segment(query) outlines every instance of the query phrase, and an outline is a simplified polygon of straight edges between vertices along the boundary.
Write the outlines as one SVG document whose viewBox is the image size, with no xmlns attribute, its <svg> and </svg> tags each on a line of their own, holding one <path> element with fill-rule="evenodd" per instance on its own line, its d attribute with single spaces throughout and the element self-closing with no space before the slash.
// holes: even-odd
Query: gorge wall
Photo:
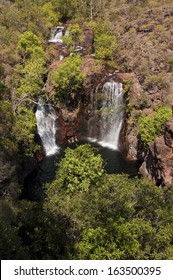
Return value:
<svg viewBox="0 0 173 280">
<path fill-rule="evenodd" d="M 57 129 L 56 134 L 56 143 L 61 145 L 75 142 L 79 140 L 86 139 L 99 142 L 102 146 L 107 145 L 115 149 L 119 149 L 125 152 L 123 147 L 127 146 L 126 140 L 125 131 L 122 127 L 125 127 L 125 102 L 121 80 L 115 73 L 111 73 L 107 71 L 106 67 L 102 66 L 96 64 L 95 59 L 88 55 L 83 57 L 82 72 L 84 73 L 85 77 L 81 94 L 75 93 L 71 93 L 66 104 L 58 102 L 53 104 L 57 114 L 56 125 Z M 46 86 L 47 95 L 51 95 L 52 89 L 51 83 L 48 79 Z M 53 63 L 50 69 L 54 69 L 54 65 L 58 66 L 63 64 L 63 60 L 62 62 Z M 122 129 L 123 131 L 123 137 L 121 134 Z M 74 107 L 75 102 L 78 104 Z"/>
<path fill-rule="evenodd" d="M 169 184 L 173 183 L 173 117 L 165 126 L 164 135 L 157 138 L 155 140 L 149 147 L 149 150 L 144 162 L 140 168 L 140 171 L 142 175 L 147 177 L 155 181 L 158 186 L 162 185 Z"/>
<path fill-rule="evenodd" d="M 109 63 L 105 61 L 98 62 L 93 54 L 94 50 L 94 33 L 92 29 L 88 27 L 82 27 L 84 32 L 84 40 L 81 45 L 77 45 L 81 42 L 76 42 L 75 54 L 77 51 L 82 57 L 82 71 L 85 76 L 81 93 L 71 92 L 71 101 L 75 103 L 75 107 L 70 105 L 70 103 L 65 105 L 53 100 L 53 105 L 57 115 L 57 120 L 56 143 L 60 145 L 74 142 L 88 135 L 88 125 L 95 123 L 95 131 L 99 130 L 99 122 L 96 116 L 92 115 L 91 101 L 94 93 L 99 87 L 103 87 L 104 83 L 108 82 L 112 79 L 116 82 L 123 84 L 126 107 L 124 115 L 124 120 L 121 128 L 119 148 L 128 159 L 139 160 L 142 164 L 140 171 L 142 175 L 146 174 L 157 182 L 170 183 L 170 179 L 166 179 L 166 173 L 162 171 L 164 165 L 165 170 L 168 163 L 168 170 L 170 164 L 165 160 L 164 164 L 156 164 L 156 158 L 160 156 L 169 156 L 163 152 L 165 145 L 168 147 L 163 136 L 158 137 L 153 144 L 151 144 L 148 152 L 144 147 L 139 136 L 139 131 L 138 122 L 141 114 L 148 116 L 152 115 L 156 107 L 162 105 L 170 106 L 173 101 L 173 81 L 170 57 L 172 53 L 172 48 L 170 42 L 165 51 L 163 41 L 168 42 L 171 31 L 165 28 L 173 15 L 166 8 L 150 11 L 146 9 L 144 14 L 140 19 L 134 17 L 131 23 L 126 24 L 120 20 L 120 26 L 111 25 L 112 34 L 115 29 L 119 34 L 119 43 L 121 47 L 115 55 L 116 63 Z M 69 49 L 61 46 L 54 45 L 54 51 L 52 54 L 49 73 L 53 71 L 63 64 L 63 58 L 70 55 Z M 45 87 L 47 95 L 51 98 L 53 87 L 48 77 Z M 160 39 L 160 50 L 156 50 L 160 25 L 161 23 L 165 31 Z M 154 25 L 149 23 L 149 19 L 155 21 L 155 15 L 160 13 L 159 18 Z M 163 148 L 157 149 L 157 157 L 153 154 L 155 150 L 152 145 L 158 146 Z M 128 20 L 128 13 L 123 16 Z M 147 172 L 143 171 L 145 165 Z M 123 32 L 119 27 L 123 27 Z M 172 160 L 171 153 L 170 160 Z"/>
<path fill-rule="evenodd" d="M 122 152 L 124 156 L 131 160 L 137 160 L 142 163 L 143 163 L 140 169 L 140 173 L 151 178 L 157 182 L 168 183 L 172 183 L 171 179 L 167 179 L 167 173 L 161 171 L 165 165 L 164 169 L 171 164 L 172 157 L 170 154 L 170 161 L 165 160 L 168 156 L 163 150 L 165 145 L 169 147 L 165 144 L 163 135 L 161 138 L 163 143 L 157 141 L 162 141 L 157 139 L 156 139 L 153 145 L 163 147 L 157 150 L 158 157 L 164 157 L 164 163 L 156 164 L 156 160 L 157 156 L 153 154 L 155 149 L 150 144 L 149 152 L 146 151 L 140 139 L 138 129 L 138 120 L 141 114 L 144 114 L 149 116 L 153 114 L 153 107 L 166 103 L 165 95 L 167 92 L 167 98 L 169 97 L 172 103 L 172 89 L 167 87 L 168 80 L 171 85 L 172 75 L 168 73 L 164 84 L 162 80 L 157 79 L 150 82 L 143 82 L 140 74 L 133 72 L 129 73 L 124 71 L 115 65 L 110 67 L 107 63 L 98 63 L 91 54 L 91 51 L 94 47 L 93 43 L 94 39 L 93 31 L 88 27 L 85 31 L 85 35 L 83 44 L 81 48 L 82 62 L 82 72 L 84 73 L 85 77 L 82 90 L 82 94 L 78 94 L 72 91 L 71 100 L 78 104 L 74 109 L 70 104 L 66 106 L 64 104 L 56 103 L 53 104 L 57 113 L 57 119 L 56 144 L 66 144 L 74 142 L 90 136 L 94 134 L 89 132 L 89 127 L 93 128 L 95 135 L 95 138 L 99 138 L 99 131 L 101 131 L 98 116 L 93 112 L 92 103 L 94 94 L 106 84 L 112 81 L 123 84 L 124 96 L 124 100 L 126 108 L 124 114 L 124 120 L 121 126 L 119 141 L 119 148 Z M 50 67 L 50 72 L 53 71 L 63 64 L 63 60 L 54 58 L 53 62 Z M 46 91 L 49 97 L 51 96 L 53 88 L 49 79 L 49 77 L 46 84 Z M 69 55 L 69 51 L 64 52 L 63 48 L 61 46 L 60 51 L 58 48 L 57 55 L 63 51 L 63 57 Z M 139 30 L 140 36 L 143 33 L 145 37 L 145 31 Z M 172 174 L 170 170 L 168 173 Z"/>
</svg>

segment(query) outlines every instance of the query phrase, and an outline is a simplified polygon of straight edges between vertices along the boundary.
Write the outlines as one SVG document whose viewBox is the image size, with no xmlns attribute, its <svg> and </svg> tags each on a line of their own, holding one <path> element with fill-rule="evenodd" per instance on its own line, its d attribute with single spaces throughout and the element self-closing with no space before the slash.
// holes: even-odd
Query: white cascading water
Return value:
<svg viewBox="0 0 173 280">
<path fill-rule="evenodd" d="M 56 139 L 55 141 L 56 135 L 56 127 L 55 123 L 56 119 L 56 115 L 54 110 L 52 106 L 50 105 L 44 105 L 41 99 L 40 98 L 37 107 L 37 109 L 35 114 L 37 122 L 37 130 L 42 142 L 44 150 L 45 150 L 46 156 L 49 156 L 54 154 L 58 152 L 59 149 L 57 145 L 56 144 Z"/>
<path fill-rule="evenodd" d="M 106 82 L 103 87 L 104 99 L 103 97 L 101 112 L 101 124 L 102 122 L 101 129 L 101 141 L 98 142 L 103 146 L 106 146 L 116 150 L 118 149 L 119 139 L 121 129 L 123 121 L 124 112 L 123 91 L 122 85 L 121 83 L 111 82 Z"/>
<path fill-rule="evenodd" d="M 60 43 L 61 45 L 62 41 L 64 27 L 60 26 L 56 26 L 52 31 L 51 37 L 48 41 L 48 42 L 53 43 Z"/>
<path fill-rule="evenodd" d="M 101 146 L 110 148 L 116 150 L 120 149 L 119 148 L 119 140 L 120 132 L 122 127 L 124 114 L 124 109 L 123 90 L 122 83 L 118 83 L 113 81 L 109 81 L 104 84 L 102 89 L 101 96 L 101 102 L 98 97 L 99 93 L 96 89 L 94 104 L 94 109 L 99 115 L 99 136 L 95 136 L 98 138 L 92 138 L 92 136 L 88 139 L 93 142 L 97 141 Z"/>
</svg>

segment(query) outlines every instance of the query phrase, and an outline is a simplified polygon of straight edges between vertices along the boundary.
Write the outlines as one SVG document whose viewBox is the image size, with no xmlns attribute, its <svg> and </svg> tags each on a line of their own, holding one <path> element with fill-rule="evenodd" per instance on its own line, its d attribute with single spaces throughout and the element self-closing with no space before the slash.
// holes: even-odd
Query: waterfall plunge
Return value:
<svg viewBox="0 0 173 280">
<path fill-rule="evenodd" d="M 50 105 L 44 105 L 42 101 L 43 100 L 39 100 L 37 107 L 36 113 L 35 114 L 37 122 L 37 127 L 38 133 L 41 139 L 46 155 L 47 156 L 53 155 L 53 154 L 57 153 L 59 148 L 58 147 L 56 144 L 55 138 L 56 134 L 56 128 L 55 124 L 56 116 L 55 112 L 52 106 Z"/>
<path fill-rule="evenodd" d="M 110 148 L 115 150 L 119 150 L 119 140 L 120 132 L 122 127 L 124 112 L 123 87 L 121 83 L 117 83 L 113 81 L 105 83 L 101 91 L 96 90 L 95 95 L 92 102 L 93 104 L 93 109 L 96 115 L 95 119 L 99 119 L 98 124 L 99 128 L 99 132 L 97 132 L 97 136 L 94 138 L 92 138 L 94 134 L 97 130 L 96 126 L 90 130 L 90 135 L 89 140 L 94 142 L 97 141 L 101 146 Z"/>
<path fill-rule="evenodd" d="M 53 43 L 57 43 L 62 44 L 62 40 L 64 27 L 60 26 L 57 26 L 53 28 L 50 40 L 48 40 L 48 42 Z"/>
</svg>

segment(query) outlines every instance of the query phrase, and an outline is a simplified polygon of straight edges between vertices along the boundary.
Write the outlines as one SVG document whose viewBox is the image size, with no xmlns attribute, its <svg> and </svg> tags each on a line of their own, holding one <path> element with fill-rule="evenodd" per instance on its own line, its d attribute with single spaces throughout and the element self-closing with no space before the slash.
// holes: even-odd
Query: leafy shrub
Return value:
<svg viewBox="0 0 173 280">
<path fill-rule="evenodd" d="M 18 228 L 5 222 L 0 220 L 0 240 L 1 238 L 0 247 L 0 254 L 2 259 L 7 259 L 5 260 L 12 259 L 27 259 L 28 257 L 27 251 L 27 247 L 23 247 L 22 245 L 23 245 L 18 233 Z"/>
<path fill-rule="evenodd" d="M 15 135 L 20 151 L 23 156 L 32 156 L 34 151 L 35 152 L 38 148 L 38 145 L 36 144 L 34 140 L 36 131 L 36 120 L 33 111 L 28 109 L 25 107 L 21 107 L 18 111 L 16 115 L 16 120 L 15 124 L 13 128 L 13 134 Z"/>
<path fill-rule="evenodd" d="M 95 38 L 95 52 L 96 58 L 101 59 L 113 60 L 114 56 L 115 53 L 118 48 L 118 42 L 117 37 L 112 35 L 103 34 L 100 36 Z"/>
<path fill-rule="evenodd" d="M 84 39 L 83 36 L 83 32 L 79 25 L 77 23 L 73 25 L 68 28 L 67 30 L 69 33 L 69 35 L 65 35 L 63 38 L 63 43 L 69 47 L 71 52 L 75 50 L 75 43 L 79 43 L 78 44 L 82 43 Z"/>
<path fill-rule="evenodd" d="M 125 93 L 129 93 L 128 92 L 133 84 L 133 80 L 131 79 L 127 79 L 129 80 L 124 80 L 123 83 L 123 89 Z"/>
<path fill-rule="evenodd" d="M 160 90 L 162 89 L 166 89 L 170 86 L 169 85 L 166 79 L 161 72 L 160 74 L 156 75 L 148 75 L 145 80 L 144 85 L 145 89 L 148 90 L 152 90 L 156 85 Z"/>
<path fill-rule="evenodd" d="M 74 42 L 72 36 L 66 35 L 64 36 L 63 37 L 63 44 L 69 48 L 71 52 L 74 51 Z"/>
<path fill-rule="evenodd" d="M 56 93 L 55 91 L 55 96 L 62 97 L 67 97 L 70 92 L 75 91 L 76 91 L 81 88 L 83 83 L 84 75 L 81 71 L 82 61 L 81 57 L 78 55 L 73 55 L 73 56 L 66 58 L 62 64 L 51 74 L 51 79 L 53 82 L 55 87 Z"/>
<path fill-rule="evenodd" d="M 110 224 L 105 228 L 98 227 L 94 229 L 93 227 L 83 231 L 82 241 L 77 244 L 77 248 L 79 252 L 79 258 L 82 259 L 98 259 L 96 260 L 105 259 L 142 259 L 147 256 L 147 252 L 149 254 L 151 249 L 150 248 L 153 241 L 154 235 L 156 232 L 149 221 L 145 221 L 141 219 L 135 219 L 127 223 L 123 218 L 118 221 L 114 222 L 109 220 Z M 145 247 L 144 252 L 142 251 L 142 247 Z M 143 243 L 140 241 L 144 239 Z"/>
<path fill-rule="evenodd" d="M 161 107 L 157 109 L 157 110 L 154 114 L 150 116 L 146 116 L 142 115 L 139 119 L 139 133 L 143 142 L 147 146 L 154 141 L 155 138 L 160 134 L 164 124 L 170 119 L 172 115 L 172 111 L 171 108 L 167 107 Z"/>
<path fill-rule="evenodd" d="M 58 9 L 59 15 L 60 13 L 60 17 L 62 20 L 66 20 L 72 18 L 74 16 L 77 6 L 77 1 L 75 0 L 57 0 L 56 3 L 56 5 Z"/>
<path fill-rule="evenodd" d="M 51 2 L 47 2 L 49 3 L 45 3 L 41 8 L 41 10 L 45 18 L 47 25 L 47 27 L 51 27 L 56 24 L 60 16 L 60 14 L 59 13 L 55 11 L 55 8 Z"/>
<path fill-rule="evenodd" d="M 75 23 L 77 24 L 71 25 L 68 29 L 68 30 L 71 36 L 73 37 L 74 41 L 76 40 L 83 41 L 83 32 L 79 25 L 80 24 Z"/>
<path fill-rule="evenodd" d="M 45 73 L 45 68 L 46 56 L 43 48 L 39 39 L 36 35 L 29 31 L 25 32 L 19 36 L 18 45 L 18 49 L 22 54 L 23 58 L 23 68 L 21 68 L 17 64 L 15 68 L 18 76 L 18 78 L 17 76 L 18 81 L 16 81 L 18 85 L 17 90 L 18 97 L 22 97 L 25 96 L 30 97 L 37 93 L 39 93 L 44 84 L 43 81 L 43 76 Z"/>
<path fill-rule="evenodd" d="M 61 160 L 59 165 L 59 169 L 57 170 L 56 179 L 52 185 L 50 186 L 50 190 L 56 191 L 56 188 L 64 188 L 67 192 L 84 191 L 88 191 L 89 187 L 94 187 L 98 185 L 102 176 L 104 172 L 103 165 L 103 161 L 100 155 L 97 155 L 95 150 L 89 144 L 85 144 L 78 147 L 74 149 L 67 148 L 65 154 L 65 158 Z"/>
<path fill-rule="evenodd" d="M 34 53 L 33 52 L 36 47 L 41 47 L 41 43 L 38 37 L 30 31 L 27 31 L 25 32 L 19 36 L 17 49 L 23 53 L 26 54 Z"/>
<path fill-rule="evenodd" d="M 118 38 L 116 35 L 112 34 L 110 27 L 110 23 L 107 21 L 104 22 L 104 23 L 100 20 L 96 21 L 98 22 L 90 22 L 87 24 L 91 27 L 94 32 L 95 40 L 94 38 L 95 48 L 95 54 L 96 58 L 101 59 L 113 60 L 115 54 L 118 49 Z"/>
<path fill-rule="evenodd" d="M 102 33 L 103 34 L 111 35 L 110 29 L 110 25 L 109 21 L 104 21 L 104 22 L 101 20 L 99 20 L 94 22 L 92 21 L 87 23 L 89 24 L 87 24 L 90 28 L 91 26 L 91 28 L 94 32 L 95 37 L 99 37 Z"/>
</svg>

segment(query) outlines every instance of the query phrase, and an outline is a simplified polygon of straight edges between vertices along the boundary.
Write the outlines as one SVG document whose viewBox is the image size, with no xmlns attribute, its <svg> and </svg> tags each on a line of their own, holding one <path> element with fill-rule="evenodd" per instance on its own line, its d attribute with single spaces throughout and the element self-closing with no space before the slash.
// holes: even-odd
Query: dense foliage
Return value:
<svg viewBox="0 0 173 280">
<path fill-rule="evenodd" d="M 171 188 L 166 190 L 162 190 L 145 180 L 137 179 L 130 179 L 125 175 L 105 175 L 104 180 L 102 180 L 96 188 L 90 188 L 87 192 L 75 190 L 72 195 L 64 192 L 62 188 L 57 187 L 57 191 L 51 192 L 46 206 L 53 212 L 55 216 L 59 213 L 68 216 L 69 219 L 75 222 L 75 229 L 80 232 L 75 243 L 75 255 L 71 256 L 80 259 L 162 259 L 171 257 L 172 245 L 173 237 L 171 227 L 172 217 L 170 204 L 173 196 Z M 48 189 L 56 186 L 56 180 Z"/>
<path fill-rule="evenodd" d="M 68 57 L 64 60 L 66 61 L 61 65 L 51 74 L 51 78 L 54 84 L 55 88 L 55 95 L 53 96 L 66 99 L 72 91 L 76 91 L 80 89 L 82 86 L 83 81 L 84 77 L 83 73 L 81 72 L 82 60 L 80 56 L 78 55 L 75 55 Z"/>
<path fill-rule="evenodd" d="M 55 181 L 52 185 L 50 189 L 51 190 L 56 192 L 56 189 L 64 189 L 68 192 L 81 191 L 87 191 L 93 186 L 97 187 L 97 186 L 102 178 L 104 172 L 103 165 L 103 161 L 100 155 L 96 155 L 94 150 L 91 146 L 86 144 L 87 145 L 82 145 L 78 147 L 74 150 L 69 148 L 66 149 L 65 158 L 60 162 Z"/>
<path fill-rule="evenodd" d="M 75 46 L 76 44 L 79 45 L 83 42 L 84 38 L 83 39 L 83 35 L 84 37 L 82 29 L 80 28 L 79 24 L 75 23 L 77 24 L 71 25 L 67 30 L 67 34 L 69 35 L 65 35 L 63 38 L 63 43 L 67 46 L 68 46 L 71 52 L 75 51 Z"/>
<path fill-rule="evenodd" d="M 42 77 L 45 72 L 45 53 L 38 37 L 31 32 L 30 32 L 25 31 L 27 32 L 25 32 L 19 36 L 18 42 L 18 46 L 17 47 L 22 57 L 23 63 L 21 70 L 21 74 L 19 78 L 20 80 L 18 83 L 19 85 L 17 89 L 17 94 L 22 97 L 27 98 L 31 97 L 35 94 L 40 92 L 43 85 L 43 81 Z"/>
<path fill-rule="evenodd" d="M 152 143 L 156 137 L 160 134 L 164 124 L 170 119 L 172 115 L 172 111 L 171 108 L 167 107 L 159 107 L 161 108 L 157 108 L 155 113 L 154 114 L 150 116 L 146 116 L 142 115 L 139 120 L 139 133 L 142 140 L 146 146 Z"/>
<path fill-rule="evenodd" d="M 100 156 L 96 155 L 94 157 L 92 148 L 88 146 L 81 146 L 72 151 L 67 149 L 66 156 L 60 163 L 60 167 L 56 174 L 67 178 L 63 182 L 63 188 L 60 184 L 60 180 L 58 176 L 53 182 L 46 186 L 48 198 L 43 203 L 39 202 L 31 202 L 23 200 L 13 203 L 9 200 L 1 201 L 0 205 L 1 209 L 1 233 L 3 242 L 0 247 L 0 253 L 3 258 L 21 259 L 25 258 L 40 259 L 172 259 L 173 255 L 173 235 L 172 230 L 173 214 L 173 190 L 172 186 L 160 189 L 152 183 L 146 180 L 137 178 L 129 179 L 127 175 L 117 175 L 99 174 L 94 179 L 94 183 L 89 188 L 77 187 L 72 190 L 68 189 L 71 178 L 80 178 L 84 175 L 76 171 L 88 161 L 88 158 L 79 157 L 79 154 L 87 152 L 93 156 L 89 159 L 91 164 L 95 164 L 96 159 L 101 161 Z M 78 155 L 78 162 L 70 168 L 71 153 L 73 162 Z M 62 175 L 63 169 L 61 168 L 66 161 L 66 175 Z M 92 175 L 92 170 L 86 171 Z"/>
<path fill-rule="evenodd" d="M 117 38 L 115 36 L 104 34 L 102 34 L 102 35 L 96 38 L 95 41 L 95 50 L 96 58 L 103 59 L 113 60 L 113 58 L 118 46 L 117 42 Z"/>
<path fill-rule="evenodd" d="M 119 47 L 118 42 L 118 36 L 112 31 L 111 33 L 110 23 L 107 21 L 104 22 L 104 23 L 100 20 L 97 21 L 99 22 L 89 22 L 88 25 L 94 30 L 95 40 L 94 38 L 95 54 L 96 58 L 99 59 L 112 60 L 115 58 L 117 51 Z"/>
</svg>

